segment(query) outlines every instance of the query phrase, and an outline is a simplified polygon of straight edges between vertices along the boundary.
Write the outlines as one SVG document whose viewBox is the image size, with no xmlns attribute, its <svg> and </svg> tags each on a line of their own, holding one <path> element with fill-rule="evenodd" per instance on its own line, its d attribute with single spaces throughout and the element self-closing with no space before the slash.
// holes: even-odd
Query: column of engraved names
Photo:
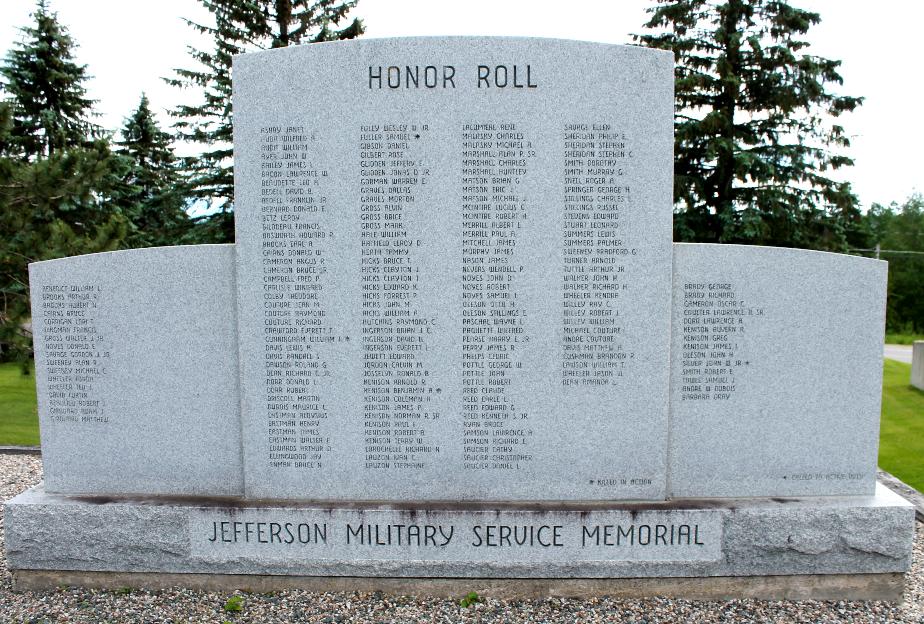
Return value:
<svg viewBox="0 0 924 624">
<path fill-rule="evenodd" d="M 753 363 L 747 352 L 745 341 L 749 326 L 764 316 L 764 310 L 759 307 L 750 306 L 737 295 L 734 284 L 725 282 L 689 282 L 684 284 L 683 293 L 681 401 L 728 401 L 741 389 L 739 374 Z"/>
<path fill-rule="evenodd" d="M 563 313 L 562 382 L 565 387 L 589 387 L 610 385 L 625 374 L 636 353 L 625 345 L 627 338 L 626 302 L 631 296 L 631 276 L 627 260 L 639 252 L 631 246 L 629 220 L 632 191 L 625 178 L 627 163 L 631 156 L 625 135 L 607 122 L 566 124 L 564 128 Z"/>
<path fill-rule="evenodd" d="M 325 189 L 328 173 L 319 162 L 318 134 L 299 126 L 267 126 L 261 128 L 261 242 L 265 387 L 267 416 L 268 463 L 272 468 L 321 469 L 331 450 L 324 387 L 331 373 L 323 346 L 349 339 L 335 335 L 329 321 L 330 313 L 325 304 L 324 292 L 327 279 L 326 255 L 334 234 L 325 225 L 330 218 Z"/>
<path fill-rule="evenodd" d="M 54 422 L 89 424 L 110 422 L 104 405 L 97 392 L 96 382 L 106 374 L 106 366 L 111 356 L 107 344 L 96 323 L 96 318 L 101 292 L 100 286 L 92 284 L 42 285 L 39 304 L 43 320 L 44 362 L 45 366 L 48 416 Z"/>
<path fill-rule="evenodd" d="M 418 258 L 422 245 L 426 245 L 419 223 L 420 212 L 433 209 L 426 192 L 431 173 L 427 163 L 420 154 L 427 147 L 429 130 L 427 124 L 371 123 L 360 126 L 359 139 L 361 244 L 364 468 L 374 470 L 423 470 L 439 457 L 440 447 L 429 435 L 430 426 L 441 417 L 437 399 L 443 393 L 427 362 L 429 339 L 438 324 L 437 313 L 420 304 L 422 263 Z"/>
<path fill-rule="evenodd" d="M 530 136 L 516 123 L 467 123 L 462 126 L 461 200 L 462 206 L 462 308 L 463 467 L 470 470 L 519 470 L 533 460 L 528 445 L 532 432 L 528 412 L 518 407 L 511 395 L 511 388 L 523 373 L 522 357 L 531 340 L 526 328 L 527 312 L 517 288 L 525 270 L 516 248 L 529 218 L 526 178 L 535 152 Z"/>
</svg>

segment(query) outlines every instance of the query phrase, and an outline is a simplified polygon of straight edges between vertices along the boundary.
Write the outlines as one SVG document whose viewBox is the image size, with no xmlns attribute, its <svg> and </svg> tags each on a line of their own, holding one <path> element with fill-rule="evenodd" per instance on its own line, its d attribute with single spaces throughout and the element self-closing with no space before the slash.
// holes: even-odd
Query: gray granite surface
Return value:
<svg viewBox="0 0 924 624">
<path fill-rule="evenodd" d="M 671 407 L 669 490 L 672 497 L 714 497 L 870 494 L 875 488 L 882 377 L 882 357 L 887 263 L 866 258 L 802 250 L 749 246 L 676 244 L 674 248 Z"/>
<path fill-rule="evenodd" d="M 47 489 L 52 492 L 102 494 L 229 495 L 242 494 L 236 328 L 234 320 L 233 245 L 209 245 L 122 251 L 74 257 L 30 264 L 38 406 Z"/>
<path fill-rule="evenodd" d="M 871 494 L 875 483 L 886 268 L 880 261 L 800 250 L 670 243 L 671 54 L 639 48 L 556 40 L 502 38 L 376 39 L 322 44 L 241 56 L 235 60 L 237 245 L 163 248 L 77 257 L 30 265 L 39 402 L 48 491 L 63 493 L 244 496 L 250 499 L 353 501 L 577 501 L 717 497 Z"/>
<path fill-rule="evenodd" d="M 595 503 L 585 506 L 538 506 L 528 511 L 518 506 L 483 507 L 458 505 L 342 506 L 197 503 L 163 500 L 118 500 L 83 499 L 47 494 L 38 486 L 9 501 L 5 506 L 7 555 L 12 569 L 337 576 L 577 578 L 678 576 L 682 577 L 905 572 L 909 567 L 914 520 L 913 507 L 883 486 L 873 496 L 796 499 L 734 500 L 706 505 L 690 500 L 645 506 Z"/>
<path fill-rule="evenodd" d="M 878 418 L 884 269 L 880 263 L 853 257 L 785 249 L 675 244 L 671 456 L 671 496 L 741 496 L 869 493 L 874 479 Z M 169 248 L 93 255 L 32 265 L 39 399 L 48 485 L 53 492 L 241 495 L 233 307 L 233 246 Z M 453 490 L 467 474 L 463 474 L 407 498 L 473 499 Z M 263 492 L 261 498 L 310 498 L 310 494 L 281 488 Z M 543 471 L 568 469 L 561 456 L 540 457 Z M 395 491 L 375 490 L 359 498 L 389 499 Z M 579 498 L 586 489 L 545 499 Z M 443 451 L 450 456 L 466 444 L 464 440 Z M 594 479 L 603 492 L 612 488 L 607 479 Z M 438 426 L 452 431 L 452 419 L 443 417 Z M 355 447 L 366 441 L 361 432 L 353 431 Z M 313 498 L 340 497 L 318 491 Z"/>
<path fill-rule="evenodd" d="M 671 245 L 672 58 L 668 52 L 561 40 L 445 37 L 328 43 L 241 56 L 235 60 L 236 245 L 159 248 L 69 258 L 30 265 L 45 484 L 5 504 L 5 542 L 11 569 L 145 573 L 559 579 L 901 573 L 909 567 L 915 510 L 899 496 L 875 484 L 885 298 L 886 263 L 827 253 L 727 245 Z"/>
<path fill-rule="evenodd" d="M 248 496 L 343 500 L 662 499 L 665 493 L 671 251 L 672 55 L 651 49 L 548 39 L 486 38 L 414 38 L 325 43 L 237 56 L 234 67 L 236 226 L 245 483 Z"/>
<path fill-rule="evenodd" d="M 911 385 L 923 391 L 924 391 L 924 341 L 914 341 L 912 349 L 912 362 Z"/>
</svg>

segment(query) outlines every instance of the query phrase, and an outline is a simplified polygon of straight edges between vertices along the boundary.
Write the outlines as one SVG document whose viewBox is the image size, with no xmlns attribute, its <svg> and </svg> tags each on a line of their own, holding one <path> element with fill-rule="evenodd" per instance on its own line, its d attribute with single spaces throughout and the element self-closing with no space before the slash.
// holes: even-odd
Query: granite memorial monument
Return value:
<svg viewBox="0 0 924 624">
<path fill-rule="evenodd" d="M 549 591 L 613 591 L 625 579 L 650 579 L 639 591 L 686 594 L 896 598 L 910 561 L 914 513 L 908 503 L 875 483 L 887 265 L 875 260 L 799 250 L 671 243 L 673 59 L 666 51 L 572 41 L 504 38 L 431 38 L 326 43 L 243 55 L 234 62 L 236 245 L 133 250 L 36 263 L 30 269 L 45 483 L 6 503 L 6 549 L 17 586 L 88 584 L 236 583 L 251 587 L 389 579 L 531 579 Z"/>
</svg>

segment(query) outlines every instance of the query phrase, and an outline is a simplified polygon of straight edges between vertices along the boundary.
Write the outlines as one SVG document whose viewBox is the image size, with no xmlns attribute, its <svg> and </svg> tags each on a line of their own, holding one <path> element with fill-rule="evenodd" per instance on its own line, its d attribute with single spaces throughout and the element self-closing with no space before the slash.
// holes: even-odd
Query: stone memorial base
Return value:
<svg viewBox="0 0 924 624">
<path fill-rule="evenodd" d="M 493 595 L 669 595 L 709 598 L 729 597 L 899 599 L 903 573 L 909 569 L 915 510 L 903 499 L 880 484 L 874 496 L 717 500 L 693 499 L 656 503 L 374 504 L 266 503 L 228 499 L 96 498 L 51 495 L 36 487 L 7 502 L 5 514 L 7 557 L 18 589 L 74 584 L 96 586 L 185 586 L 266 590 L 300 586 L 316 590 L 363 589 L 454 595 L 474 590 Z"/>
</svg>

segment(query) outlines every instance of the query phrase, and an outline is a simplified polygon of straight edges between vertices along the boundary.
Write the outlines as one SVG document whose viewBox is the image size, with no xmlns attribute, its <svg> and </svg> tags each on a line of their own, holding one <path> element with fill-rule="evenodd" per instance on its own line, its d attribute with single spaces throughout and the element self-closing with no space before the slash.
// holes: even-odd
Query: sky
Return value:
<svg viewBox="0 0 924 624">
<path fill-rule="evenodd" d="M 920 111 L 924 104 L 924 84 L 918 66 L 922 54 L 918 30 L 924 21 L 924 3 L 920 0 L 792 0 L 793 5 L 818 12 L 823 21 L 808 32 L 812 53 L 842 61 L 843 85 L 836 88 L 840 94 L 866 97 L 863 107 L 839 120 L 853 140 L 849 153 L 857 163 L 839 176 L 851 182 L 865 209 L 873 202 L 901 202 L 914 192 L 924 192 L 924 127 Z M 192 66 L 186 49 L 189 44 L 208 45 L 182 19 L 205 20 L 208 14 L 196 0 L 49 0 L 50 6 L 78 44 L 77 60 L 89 67 L 88 95 L 98 101 L 99 123 L 110 130 L 118 129 L 146 92 L 165 129 L 171 123 L 166 111 L 180 104 L 196 102 L 195 94 L 165 84 L 160 78 L 170 76 L 175 68 Z M 631 34 L 640 32 L 650 0 L 443 0 L 360 0 L 353 14 L 366 22 L 366 37 L 463 35 L 496 35 L 553 37 L 625 44 L 631 42 Z M 21 38 L 17 28 L 29 24 L 34 0 L 0 0 L 3 6 L 0 22 L 0 54 L 4 55 Z"/>
</svg>

